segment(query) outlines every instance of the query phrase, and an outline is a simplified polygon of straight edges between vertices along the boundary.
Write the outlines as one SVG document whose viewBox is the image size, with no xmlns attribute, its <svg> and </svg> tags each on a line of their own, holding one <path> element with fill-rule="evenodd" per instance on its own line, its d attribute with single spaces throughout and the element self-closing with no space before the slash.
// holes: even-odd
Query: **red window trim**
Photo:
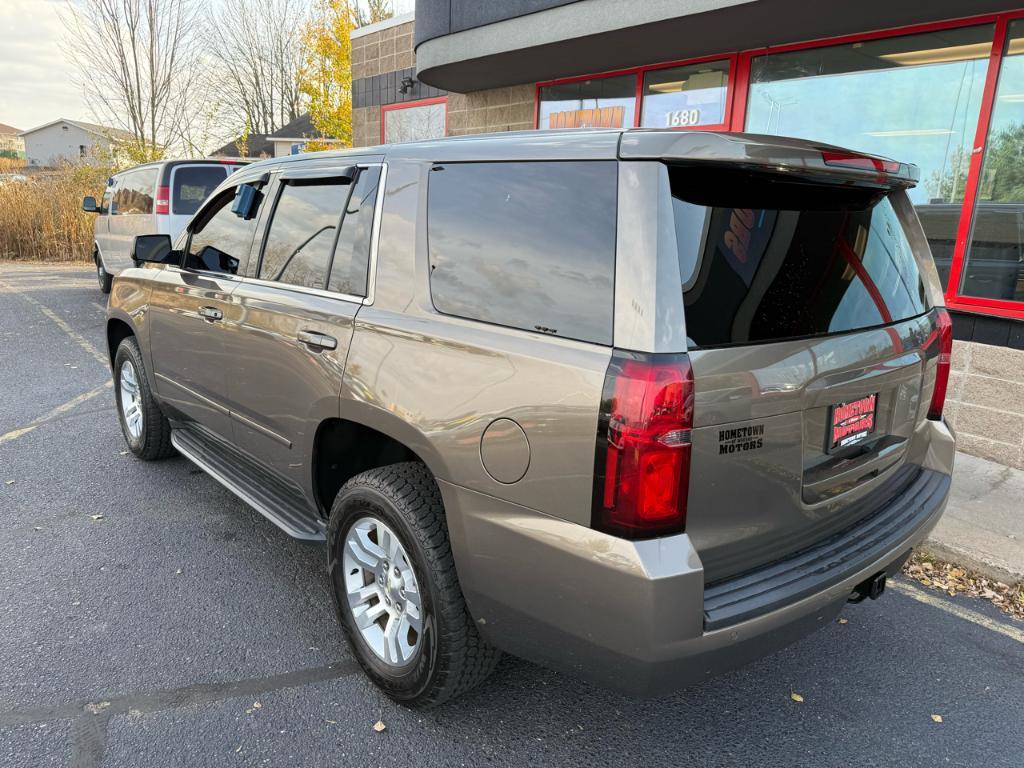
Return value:
<svg viewBox="0 0 1024 768">
<path fill-rule="evenodd" d="M 381 106 L 380 135 L 380 142 L 385 144 L 385 129 L 387 113 L 409 108 L 439 104 L 445 104 L 445 120 L 444 135 L 448 135 L 448 121 L 447 96 L 440 96 L 411 101 L 395 103 Z"/>
<path fill-rule="evenodd" d="M 538 82 L 535 87 L 534 127 L 539 129 L 540 88 L 547 86 L 631 74 L 637 78 L 634 127 L 639 127 L 642 110 L 643 73 L 651 70 L 714 61 L 729 60 L 730 66 L 727 87 L 725 120 L 723 124 L 688 127 L 676 130 L 721 130 L 744 131 L 749 89 L 751 60 L 757 56 L 904 36 L 993 23 L 995 30 L 979 117 L 956 237 L 950 274 L 945 289 L 945 300 L 948 307 L 962 311 L 979 312 L 1024 320 L 1024 301 L 997 300 L 963 295 L 958 291 L 964 262 L 970 241 L 984 155 L 1009 24 L 1014 20 L 1024 18 L 1023 10 L 991 13 L 859 33 L 688 59 Z"/>
</svg>

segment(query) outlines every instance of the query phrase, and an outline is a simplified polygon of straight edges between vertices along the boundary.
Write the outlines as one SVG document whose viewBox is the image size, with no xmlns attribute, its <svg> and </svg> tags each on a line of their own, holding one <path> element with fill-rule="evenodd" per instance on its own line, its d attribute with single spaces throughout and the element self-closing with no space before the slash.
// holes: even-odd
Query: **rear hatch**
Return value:
<svg viewBox="0 0 1024 768">
<path fill-rule="evenodd" d="M 895 184 L 882 173 L 832 170 L 817 174 L 780 166 L 756 167 L 708 162 L 668 165 L 695 395 L 691 475 L 686 528 L 700 554 L 707 582 L 714 582 L 793 555 L 874 515 L 918 474 L 907 455 L 916 426 L 927 417 L 931 384 L 926 375 L 935 336 L 936 315 L 930 303 L 930 258 L 915 231 L 919 226 L 899 178 Z"/>
</svg>

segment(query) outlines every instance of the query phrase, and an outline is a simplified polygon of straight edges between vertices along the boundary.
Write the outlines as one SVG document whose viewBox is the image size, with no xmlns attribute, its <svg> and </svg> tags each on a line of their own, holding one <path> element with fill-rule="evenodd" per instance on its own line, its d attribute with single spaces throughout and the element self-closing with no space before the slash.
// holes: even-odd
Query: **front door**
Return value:
<svg viewBox="0 0 1024 768">
<path fill-rule="evenodd" d="M 312 498 L 309 463 L 318 425 L 325 419 L 337 416 L 343 373 L 356 314 L 366 293 L 372 226 L 382 171 L 379 165 L 318 170 L 311 176 L 282 174 L 267 197 L 276 202 L 264 238 L 260 263 L 249 270 L 253 278 L 242 280 L 231 298 L 240 308 L 230 333 L 229 374 L 231 387 L 229 407 L 232 414 L 237 445 L 277 475 Z"/>
<path fill-rule="evenodd" d="M 154 282 L 150 303 L 150 342 L 157 392 L 178 418 L 198 423 L 229 441 L 232 437 L 232 427 L 226 404 L 227 391 L 225 328 L 233 321 L 237 322 L 238 305 L 231 297 L 238 284 L 236 275 L 247 260 L 253 239 L 257 218 L 242 219 L 230 211 L 235 189 L 228 189 L 194 220 L 186 244 L 183 267 L 166 267 Z"/>
</svg>

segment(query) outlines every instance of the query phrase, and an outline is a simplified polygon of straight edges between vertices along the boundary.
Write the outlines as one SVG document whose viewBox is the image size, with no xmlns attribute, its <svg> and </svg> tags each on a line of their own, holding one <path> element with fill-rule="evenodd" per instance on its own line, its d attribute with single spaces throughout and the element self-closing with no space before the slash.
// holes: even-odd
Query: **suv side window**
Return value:
<svg viewBox="0 0 1024 768">
<path fill-rule="evenodd" d="M 563 161 L 439 164 L 430 169 L 428 193 L 428 235 L 431 298 L 437 311 L 456 316 L 607 345 L 612 341 L 613 295 L 616 237 L 617 165 L 615 161 Z"/>
<path fill-rule="evenodd" d="M 293 180 L 282 183 L 266 237 L 258 276 L 260 279 L 313 288 L 324 288 L 338 226 L 344 206 L 352 188 L 350 184 L 318 177 L 314 183 L 304 183 Z"/>
<path fill-rule="evenodd" d="M 381 172 L 380 166 L 362 168 L 348 202 L 335 249 L 328 286 L 329 290 L 354 296 L 366 297 L 369 259 L 374 212 Z"/>
<path fill-rule="evenodd" d="M 185 259 L 185 268 L 236 275 L 240 266 L 248 257 L 255 232 L 258 215 L 244 220 L 231 211 L 236 188 L 226 189 L 201 215 L 192 227 Z"/>
</svg>

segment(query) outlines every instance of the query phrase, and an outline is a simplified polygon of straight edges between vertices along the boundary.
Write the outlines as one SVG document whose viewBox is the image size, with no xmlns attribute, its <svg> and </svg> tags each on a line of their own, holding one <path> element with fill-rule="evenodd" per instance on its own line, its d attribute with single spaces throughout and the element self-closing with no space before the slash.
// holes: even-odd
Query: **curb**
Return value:
<svg viewBox="0 0 1024 768">
<path fill-rule="evenodd" d="M 1024 582 L 1024 574 L 1002 564 L 996 563 L 975 552 L 959 548 L 932 539 L 928 539 L 919 546 L 918 550 L 932 555 L 937 559 L 960 566 L 979 575 L 1011 586 Z"/>
</svg>

